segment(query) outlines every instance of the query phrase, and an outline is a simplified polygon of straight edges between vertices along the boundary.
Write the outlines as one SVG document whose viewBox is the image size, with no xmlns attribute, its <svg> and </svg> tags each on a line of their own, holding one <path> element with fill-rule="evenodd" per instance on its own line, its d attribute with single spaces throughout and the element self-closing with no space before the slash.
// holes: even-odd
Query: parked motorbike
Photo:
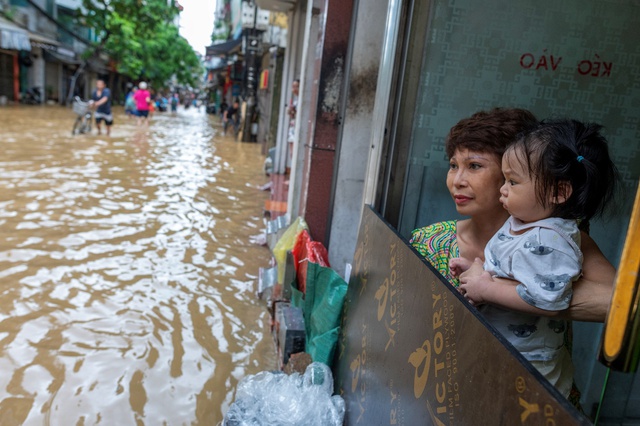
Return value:
<svg viewBox="0 0 640 426">
<path fill-rule="evenodd" d="M 42 102 L 42 95 L 39 87 L 34 87 L 32 88 L 27 90 L 21 99 L 22 103 L 33 105 L 41 104 Z"/>
</svg>

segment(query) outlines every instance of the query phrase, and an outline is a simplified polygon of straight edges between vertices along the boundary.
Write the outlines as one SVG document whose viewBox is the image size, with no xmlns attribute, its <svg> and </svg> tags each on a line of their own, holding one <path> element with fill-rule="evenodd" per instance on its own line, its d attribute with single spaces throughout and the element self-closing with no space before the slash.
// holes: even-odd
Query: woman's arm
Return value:
<svg viewBox="0 0 640 426">
<path fill-rule="evenodd" d="M 581 249 L 583 253 L 583 276 L 573 284 L 573 294 L 569 309 L 561 311 L 551 311 L 541 310 L 525 303 L 512 308 L 521 312 L 550 317 L 560 317 L 571 320 L 594 322 L 604 322 L 612 296 L 612 289 L 616 271 L 613 266 L 609 263 L 593 240 L 587 235 L 582 233 Z M 461 283 L 465 282 L 472 277 L 477 277 L 484 273 L 481 260 L 477 259 L 469 269 L 461 275 Z M 514 286 L 515 281 L 493 277 L 494 282 L 507 286 Z M 501 306 L 496 301 L 492 303 Z"/>
<path fill-rule="evenodd" d="M 516 288 L 519 283 L 513 280 L 497 277 L 493 277 L 483 269 L 483 261 L 477 257 L 470 268 L 461 275 L 460 280 L 460 293 L 464 295 L 469 292 L 468 298 L 475 304 L 490 303 L 503 308 L 525 313 L 542 316 L 553 317 L 558 316 L 561 311 L 546 311 L 535 307 L 525 302 L 520 297 L 517 293 Z M 477 293 L 484 290 L 489 286 L 493 286 L 498 293 L 492 293 L 486 300 Z"/>
<path fill-rule="evenodd" d="M 518 282 L 512 280 L 493 277 L 486 271 L 479 275 L 461 277 L 459 289 L 460 293 L 473 305 L 490 304 L 502 307 L 506 309 L 542 316 L 554 316 L 555 312 L 543 310 L 529 304 L 522 299 L 517 291 Z"/>
<path fill-rule="evenodd" d="M 604 256 L 592 238 L 583 232 L 581 236 L 581 249 L 583 253 L 583 276 L 573 285 L 573 296 L 569 309 L 560 312 L 561 316 L 567 319 L 582 321 L 599 322 L 604 322 L 611 301 L 613 284 L 615 278 L 616 270 Z"/>
</svg>

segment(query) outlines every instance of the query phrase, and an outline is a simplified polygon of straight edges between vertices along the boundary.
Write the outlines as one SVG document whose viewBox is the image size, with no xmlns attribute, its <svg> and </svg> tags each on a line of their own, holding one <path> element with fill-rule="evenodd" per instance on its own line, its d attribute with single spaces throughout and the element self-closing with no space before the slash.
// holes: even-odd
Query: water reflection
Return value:
<svg viewBox="0 0 640 426">
<path fill-rule="evenodd" d="M 157 115 L 149 131 L 139 130 L 121 114 L 117 116 L 111 139 L 95 136 L 70 136 L 73 114 L 62 108 L 25 107 L 0 110 L 0 226 L 0 424 L 105 425 L 215 424 L 231 402 L 236 382 L 247 374 L 273 368 L 275 362 L 265 307 L 252 296 L 258 265 L 267 264 L 267 249 L 250 245 L 247 238 L 263 228 L 260 214 L 265 197 L 253 185 L 264 182 L 258 146 L 219 139 L 217 121 L 191 110 L 177 116 Z"/>
</svg>

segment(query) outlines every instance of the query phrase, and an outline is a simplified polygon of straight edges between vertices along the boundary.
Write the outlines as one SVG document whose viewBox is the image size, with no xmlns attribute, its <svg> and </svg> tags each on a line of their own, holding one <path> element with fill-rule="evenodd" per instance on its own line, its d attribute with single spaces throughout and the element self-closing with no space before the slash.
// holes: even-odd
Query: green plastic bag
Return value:
<svg viewBox="0 0 640 426">
<path fill-rule="evenodd" d="M 297 217 L 291 224 L 276 243 L 272 251 L 273 255 L 277 262 L 278 270 L 278 283 L 283 284 L 287 251 L 292 250 L 299 232 L 306 229 L 308 230 L 308 227 L 305 221 L 302 217 Z"/>
<path fill-rule="evenodd" d="M 333 269 L 309 262 L 307 272 L 307 285 L 305 296 L 293 286 L 292 295 L 292 304 L 303 309 L 305 322 L 306 336 L 306 350 L 315 362 L 321 362 L 331 367 L 337 344 L 341 321 L 342 310 L 347 290 L 347 284 Z"/>
</svg>

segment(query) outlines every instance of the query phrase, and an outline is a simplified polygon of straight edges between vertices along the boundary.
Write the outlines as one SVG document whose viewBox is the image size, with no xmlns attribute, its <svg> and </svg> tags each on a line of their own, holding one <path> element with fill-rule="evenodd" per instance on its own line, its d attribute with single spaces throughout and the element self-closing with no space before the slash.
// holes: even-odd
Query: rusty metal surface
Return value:
<svg viewBox="0 0 640 426">
<path fill-rule="evenodd" d="M 314 131 L 311 140 L 305 149 L 309 151 L 305 156 L 305 170 L 303 178 L 303 193 L 300 210 L 304 214 L 314 239 L 327 243 L 327 217 L 331 216 L 329 210 L 337 140 L 339 133 L 339 118 L 344 112 L 340 111 L 340 102 L 344 92 L 345 78 L 345 59 L 347 54 L 353 10 L 353 0 L 325 0 L 319 12 L 325 14 L 325 26 L 319 30 L 322 49 L 317 54 L 315 60 L 317 80 L 317 107 L 315 111 Z"/>
</svg>

